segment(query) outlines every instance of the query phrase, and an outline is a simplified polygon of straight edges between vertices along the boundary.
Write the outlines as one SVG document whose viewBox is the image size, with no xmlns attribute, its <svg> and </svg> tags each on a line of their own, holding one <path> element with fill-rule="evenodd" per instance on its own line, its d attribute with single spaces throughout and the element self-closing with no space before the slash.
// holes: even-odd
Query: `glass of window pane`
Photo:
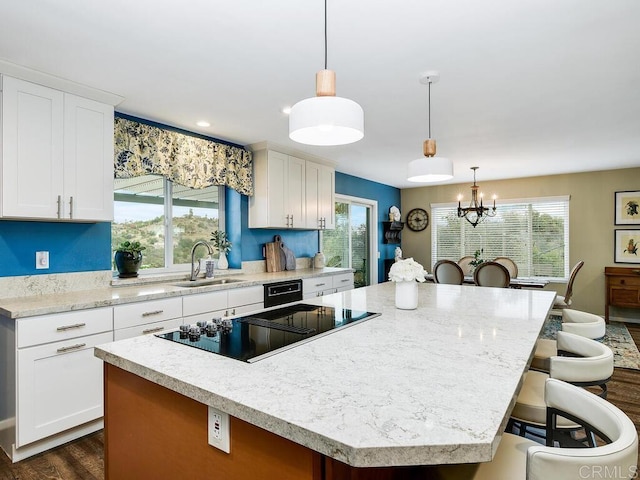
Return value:
<svg viewBox="0 0 640 480">
<path fill-rule="evenodd" d="M 155 175 L 147 175 L 138 177 L 114 180 L 114 220 L 112 224 L 112 252 L 123 241 L 138 241 L 146 248 L 143 253 L 142 269 L 164 267 L 164 218 L 163 177 Z"/>
<path fill-rule="evenodd" d="M 210 241 L 212 231 L 218 230 L 219 204 L 219 187 L 213 186 L 202 189 L 193 189 L 174 184 L 172 195 L 172 224 L 173 264 L 180 264 L 190 263 L 190 251 L 194 244 L 200 240 Z M 202 258 L 206 253 L 206 248 L 201 251 L 197 252 L 196 258 Z"/>
</svg>

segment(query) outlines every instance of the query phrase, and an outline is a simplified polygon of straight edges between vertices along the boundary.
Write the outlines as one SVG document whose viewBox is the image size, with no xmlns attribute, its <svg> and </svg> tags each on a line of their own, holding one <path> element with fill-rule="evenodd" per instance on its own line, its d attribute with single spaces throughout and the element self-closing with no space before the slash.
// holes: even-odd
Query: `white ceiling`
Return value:
<svg viewBox="0 0 640 480">
<path fill-rule="evenodd" d="M 123 96 L 119 111 L 246 145 L 265 140 L 334 161 L 339 171 L 398 187 L 416 187 L 405 180 L 407 163 L 422 155 L 422 143 L 427 137 L 427 87 L 418 82 L 421 71 L 439 70 L 441 81 L 432 86 L 432 134 L 438 143 L 438 154 L 453 159 L 455 176 L 451 183 L 472 181 L 471 166 L 479 166 L 478 181 L 640 166 L 640 0 L 328 0 L 328 67 L 337 72 L 337 94 L 358 101 L 365 111 L 365 138 L 355 144 L 337 147 L 307 147 L 288 140 L 288 119 L 280 109 L 315 94 L 315 72 L 323 67 L 323 0 L 182 0 L 176 3 L 163 0 L 12 0 L 3 2 L 0 17 L 0 59 Z M 206 118 L 212 127 L 200 128 L 194 122 Z"/>
</svg>

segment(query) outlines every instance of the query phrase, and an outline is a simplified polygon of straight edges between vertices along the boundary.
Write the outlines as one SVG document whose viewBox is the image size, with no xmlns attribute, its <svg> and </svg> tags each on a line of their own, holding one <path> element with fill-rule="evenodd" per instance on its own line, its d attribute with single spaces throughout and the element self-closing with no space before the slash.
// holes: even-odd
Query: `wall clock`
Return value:
<svg viewBox="0 0 640 480">
<path fill-rule="evenodd" d="M 429 217 L 428 212 L 421 208 L 414 208 L 407 214 L 406 222 L 408 226 L 411 230 L 416 232 L 424 230 L 429 224 Z"/>
</svg>

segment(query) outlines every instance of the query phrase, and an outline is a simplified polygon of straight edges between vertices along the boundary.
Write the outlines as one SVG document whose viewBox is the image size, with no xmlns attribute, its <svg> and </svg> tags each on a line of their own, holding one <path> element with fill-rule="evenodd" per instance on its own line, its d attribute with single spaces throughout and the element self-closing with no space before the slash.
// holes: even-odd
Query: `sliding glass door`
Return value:
<svg viewBox="0 0 640 480">
<path fill-rule="evenodd" d="M 373 211 L 377 208 L 376 202 L 363 199 L 358 199 L 336 195 L 335 212 L 335 230 L 323 230 L 321 236 L 321 247 L 326 259 L 326 266 L 333 267 L 353 268 L 355 270 L 354 277 L 354 284 L 356 288 L 372 284 L 372 279 L 377 279 L 377 270 L 375 230 L 372 226 L 372 220 L 375 216 Z"/>
</svg>

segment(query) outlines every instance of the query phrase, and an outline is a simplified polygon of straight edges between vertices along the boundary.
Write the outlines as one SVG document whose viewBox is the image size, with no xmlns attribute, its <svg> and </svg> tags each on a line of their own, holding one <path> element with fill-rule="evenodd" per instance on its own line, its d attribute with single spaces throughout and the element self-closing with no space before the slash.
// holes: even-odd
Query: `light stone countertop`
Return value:
<svg viewBox="0 0 640 480">
<path fill-rule="evenodd" d="M 322 297 L 304 302 L 379 312 L 380 316 L 353 325 L 251 364 L 217 355 L 148 335 L 96 347 L 96 356 L 111 364 L 355 467 L 396 466 L 490 461 L 496 450 L 539 334 L 555 297 L 555 292 L 430 284 L 419 284 L 419 308 L 411 311 L 394 308 L 394 283 L 381 284 Z"/>
<path fill-rule="evenodd" d="M 109 306 L 141 301 L 196 294 L 215 291 L 246 287 L 294 279 L 332 275 L 354 271 L 349 268 L 332 268 L 328 267 L 321 269 L 299 269 L 288 271 L 266 273 L 241 273 L 234 275 L 217 276 L 216 278 L 230 278 L 241 279 L 241 282 L 218 285 L 206 285 L 195 287 L 181 287 L 176 284 L 189 282 L 183 278 L 164 282 L 141 284 L 127 286 L 106 286 L 99 288 L 40 295 L 36 294 L 29 296 L 0 299 L 0 315 L 15 319 L 33 316 Z M 200 281 L 206 280 L 199 277 Z"/>
</svg>

